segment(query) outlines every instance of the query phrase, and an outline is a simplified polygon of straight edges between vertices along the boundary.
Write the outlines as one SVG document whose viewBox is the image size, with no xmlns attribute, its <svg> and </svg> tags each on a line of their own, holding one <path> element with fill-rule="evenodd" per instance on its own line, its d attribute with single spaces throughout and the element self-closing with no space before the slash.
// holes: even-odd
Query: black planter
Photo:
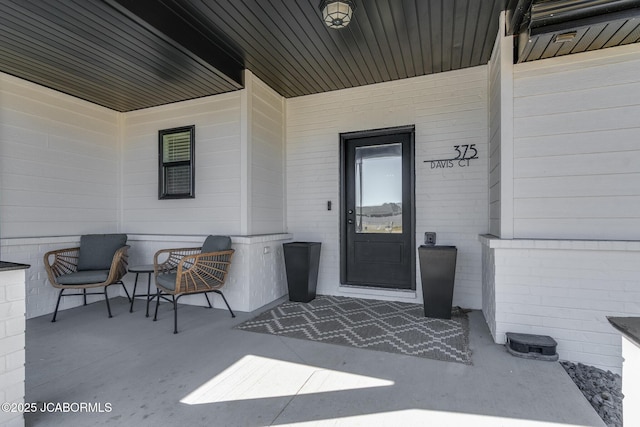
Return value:
<svg viewBox="0 0 640 427">
<path fill-rule="evenodd" d="M 316 294 L 317 281 L 319 266 L 321 242 L 292 242 L 283 244 L 289 296 L 289 301 L 302 302 L 309 302 L 315 298 Z"/>
<path fill-rule="evenodd" d="M 423 245 L 419 247 L 419 254 L 424 306 L 425 317 L 445 319 L 451 319 L 451 314 L 455 273 L 457 252 L 457 248 L 453 246 L 429 246 Z"/>
</svg>

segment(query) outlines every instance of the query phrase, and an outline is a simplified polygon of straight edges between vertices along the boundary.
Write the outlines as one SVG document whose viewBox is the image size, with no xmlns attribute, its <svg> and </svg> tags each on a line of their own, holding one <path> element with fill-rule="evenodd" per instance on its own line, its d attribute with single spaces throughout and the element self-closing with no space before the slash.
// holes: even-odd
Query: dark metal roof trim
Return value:
<svg viewBox="0 0 640 427">
<path fill-rule="evenodd" d="M 247 69 L 282 96 L 287 98 L 372 84 L 477 66 L 488 63 L 498 29 L 499 13 L 507 10 L 507 34 L 518 34 L 518 63 L 632 43 L 640 42 L 640 0 L 357 0 L 358 6 L 348 27 L 338 31 L 326 28 L 316 0 L 1 0 L 2 10 L 0 14 L 0 71 L 117 111 L 125 112 L 238 90 L 243 87 L 243 68 Z M 575 38 L 564 43 L 554 43 L 556 33 L 575 30 Z"/>
<path fill-rule="evenodd" d="M 640 17 L 640 1 L 635 0 L 547 0 L 533 3 L 531 7 L 529 29 L 529 33 L 532 37 L 540 34 L 555 33 L 615 21 Z"/>
<path fill-rule="evenodd" d="M 112 7 L 142 26 L 153 32 L 159 37 L 172 44 L 196 61 L 204 65 L 226 82 L 238 89 L 243 88 L 243 73 L 244 65 L 240 55 L 230 56 L 226 50 L 220 48 L 220 43 L 206 36 L 194 28 L 191 23 L 180 16 L 179 11 L 173 10 L 161 2 L 154 0 L 103 0 Z"/>
<path fill-rule="evenodd" d="M 530 11 L 533 0 L 509 0 L 507 7 L 507 30 L 506 28 L 507 35 L 512 35 L 521 33 L 529 23 Z"/>
</svg>

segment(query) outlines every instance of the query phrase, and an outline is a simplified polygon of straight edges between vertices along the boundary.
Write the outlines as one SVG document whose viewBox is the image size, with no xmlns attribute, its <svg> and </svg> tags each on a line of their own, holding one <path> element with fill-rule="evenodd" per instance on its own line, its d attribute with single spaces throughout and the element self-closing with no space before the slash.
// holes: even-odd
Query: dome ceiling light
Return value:
<svg viewBox="0 0 640 427">
<path fill-rule="evenodd" d="M 320 2 L 319 9 L 321 10 L 323 19 L 327 26 L 331 28 L 338 29 L 346 27 L 351 21 L 353 12 L 356 7 L 355 2 L 350 0 L 340 1 L 324 0 Z"/>
</svg>

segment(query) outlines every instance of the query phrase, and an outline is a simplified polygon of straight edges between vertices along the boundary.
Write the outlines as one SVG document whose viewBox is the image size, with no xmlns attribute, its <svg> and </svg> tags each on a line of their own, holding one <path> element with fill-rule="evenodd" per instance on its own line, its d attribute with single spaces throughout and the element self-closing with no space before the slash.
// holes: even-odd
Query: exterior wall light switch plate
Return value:
<svg viewBox="0 0 640 427">
<path fill-rule="evenodd" d="M 434 232 L 425 232 L 424 242 L 426 244 L 424 245 L 435 246 L 436 240 L 436 233 Z"/>
</svg>

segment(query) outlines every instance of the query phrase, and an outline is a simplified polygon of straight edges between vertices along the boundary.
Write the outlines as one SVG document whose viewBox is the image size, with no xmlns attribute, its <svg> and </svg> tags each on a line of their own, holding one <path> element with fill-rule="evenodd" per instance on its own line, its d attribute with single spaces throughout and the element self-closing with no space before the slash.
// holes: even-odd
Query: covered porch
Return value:
<svg viewBox="0 0 640 427">
<path fill-rule="evenodd" d="M 142 304 L 130 315 L 126 297 L 112 301 L 114 317 L 106 321 L 101 302 L 67 310 L 55 325 L 46 315 L 27 321 L 26 398 L 27 402 L 88 402 L 101 404 L 101 408 L 88 412 L 46 412 L 26 415 L 27 426 L 135 425 L 140 426 L 179 425 L 261 426 L 272 425 L 325 425 L 552 426 L 605 426 L 602 421 L 559 364 L 512 357 L 503 347 L 494 343 L 481 313 L 477 311 L 470 312 L 470 347 L 473 353 L 473 366 L 238 330 L 233 327 L 281 301 L 250 313 L 241 313 L 233 320 L 224 309 L 207 310 L 197 306 L 181 306 L 181 319 L 184 329 L 177 335 L 170 334 L 171 313 L 169 304 L 162 305 L 158 322 L 145 318 Z"/>
<path fill-rule="evenodd" d="M 2 391 L 8 401 L 61 401 L 82 396 L 113 403 L 121 418 L 90 418 L 108 423 L 178 418 L 216 417 L 232 423 L 370 423 L 371 417 L 436 420 L 438 424 L 551 423 L 597 425 L 599 421 L 559 366 L 511 358 L 503 350 L 506 332 L 548 335 L 557 340 L 560 358 L 622 373 L 622 340 L 606 318 L 640 316 L 640 148 L 637 141 L 640 98 L 639 1 L 585 1 L 576 9 L 569 0 L 357 1 L 351 26 L 337 31 L 325 26 L 317 2 L 244 0 L 235 2 L 95 0 L 76 2 L 3 2 L 0 71 L 0 260 L 31 265 L 19 283 L 15 274 L 0 293 L 1 375 L 9 380 Z M 397 128 L 412 128 L 410 247 L 405 252 L 414 255 L 426 232 L 437 232 L 438 244 L 458 247 L 453 304 L 472 310 L 473 367 L 256 335 L 232 328 L 287 295 L 281 244 L 293 240 L 322 242 L 318 294 L 421 303 L 420 272 L 415 256 L 409 276 L 416 279 L 404 289 L 354 285 L 343 279 L 345 203 L 340 135 Z M 46 324 L 55 306 L 55 290 L 48 284 L 41 256 L 50 250 L 77 245 L 82 234 L 123 232 L 130 239 L 130 264 L 149 264 L 157 249 L 199 245 L 208 234 L 230 235 L 236 255 L 224 293 L 239 316 L 234 322 L 217 309 L 204 327 L 198 301 L 185 298 L 185 329 L 175 337 L 135 312 L 104 319 L 95 303 L 83 308 L 80 298 L 63 301 L 62 314 L 78 320 Z M 204 384 L 243 363 L 270 363 L 276 370 L 293 362 L 302 372 L 322 370 L 330 379 L 355 378 L 362 390 L 286 388 L 284 395 L 236 396 L 231 401 L 190 404 L 181 401 Z M 162 198 L 158 131 L 184 127 L 195 128 L 192 198 Z M 76 422 L 67 414 L 39 414 L 26 421 L 40 424 Z M 190 361 L 176 370 L 164 364 L 186 350 Z M 132 291 L 134 274 L 126 275 L 124 284 Z M 114 308 L 126 294 L 114 292 Z M 26 392 L 24 361 L 26 320 Z"/>
</svg>

